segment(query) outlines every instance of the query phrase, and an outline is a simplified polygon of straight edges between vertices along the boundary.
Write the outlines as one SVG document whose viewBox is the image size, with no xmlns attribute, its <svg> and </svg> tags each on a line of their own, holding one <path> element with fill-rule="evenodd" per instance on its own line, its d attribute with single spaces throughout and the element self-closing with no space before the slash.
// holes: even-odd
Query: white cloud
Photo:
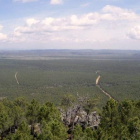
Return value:
<svg viewBox="0 0 140 140">
<path fill-rule="evenodd" d="M 82 26 L 87 25 L 93 25 L 97 23 L 98 22 L 99 14 L 97 13 L 88 13 L 90 14 L 86 14 L 82 16 L 79 18 L 75 15 L 72 15 L 70 18 L 71 24 L 76 26 L 77 24 L 77 26 L 80 25 L 78 26 L 82 25 L 80 26 L 84 25 Z"/>
<path fill-rule="evenodd" d="M 33 19 L 35 18 L 30 18 L 26 20 L 26 24 L 29 26 L 30 26 L 39 22 L 40 21 Z"/>
<path fill-rule="evenodd" d="M 136 26 L 132 28 L 127 35 L 128 35 L 129 38 L 133 39 L 140 40 L 140 26 Z"/>
<path fill-rule="evenodd" d="M 61 0 L 51 0 L 50 3 L 51 4 L 63 4 L 63 1 Z"/>
<path fill-rule="evenodd" d="M 39 1 L 37 0 L 14 0 L 14 2 L 19 2 L 26 3 L 30 2 Z"/>
<path fill-rule="evenodd" d="M 4 34 L 0 32 L 0 37 L 0 41 L 5 41 L 7 39 L 7 35 L 4 35 Z M 3 26 L 1 24 L 0 27 L 0 31 L 2 30 Z"/>
<path fill-rule="evenodd" d="M 0 41 L 5 41 L 7 38 L 7 36 L 1 33 L 0 34 Z"/>
<path fill-rule="evenodd" d="M 107 13 L 113 15 L 111 16 L 115 17 L 116 20 L 135 20 L 139 18 L 140 18 L 140 16 L 136 14 L 136 13 L 131 10 L 127 9 L 123 9 L 119 7 L 108 5 L 106 6 L 102 9 L 103 14 L 104 13 Z"/>
<path fill-rule="evenodd" d="M 44 25 L 49 26 L 53 23 L 54 19 L 55 18 L 49 17 L 45 19 L 42 21 L 42 24 L 46 24 Z"/>
<path fill-rule="evenodd" d="M 51 43 L 49 44 L 56 42 L 59 44 L 64 43 L 69 44 L 74 43 L 78 44 L 79 43 L 91 44 L 96 42 L 101 43 L 106 43 L 110 41 L 116 43 L 114 44 L 119 44 L 119 42 L 124 42 L 122 41 L 130 39 L 128 38 L 139 39 L 140 37 L 140 27 L 136 27 L 134 26 L 139 25 L 140 21 L 140 15 L 128 9 L 123 9 L 119 7 L 111 6 L 107 5 L 107 6 L 103 8 L 100 12 L 91 12 L 93 13 L 84 14 L 80 16 L 76 15 L 72 15 L 68 17 L 58 18 L 51 17 L 47 17 L 44 19 L 39 20 L 34 18 L 30 18 L 26 20 L 24 26 L 18 26 L 11 35 L 8 36 L 9 41 L 12 42 L 25 42 L 42 43 L 42 42 L 47 43 Z M 127 34 L 130 29 L 132 30 Z"/>
<path fill-rule="evenodd" d="M 121 13 L 125 10 L 123 9 L 122 8 L 110 5 L 105 6 L 102 10 L 103 12 L 108 13 L 108 12 L 118 14 L 116 13 Z"/>
</svg>

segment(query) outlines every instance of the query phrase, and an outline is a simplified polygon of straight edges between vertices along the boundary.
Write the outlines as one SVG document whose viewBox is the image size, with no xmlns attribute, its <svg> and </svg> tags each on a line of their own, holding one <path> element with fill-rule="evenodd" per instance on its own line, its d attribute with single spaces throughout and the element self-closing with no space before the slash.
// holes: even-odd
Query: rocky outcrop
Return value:
<svg viewBox="0 0 140 140">
<path fill-rule="evenodd" d="M 92 112 L 89 114 L 86 113 L 83 108 L 79 105 L 75 105 L 75 106 L 69 109 L 65 112 L 62 110 L 60 110 L 61 114 L 61 118 L 65 126 L 69 127 L 69 130 L 72 130 L 73 129 L 75 125 L 80 124 L 78 125 L 82 126 L 82 128 L 89 127 L 93 129 L 96 129 L 98 126 L 100 122 L 100 118 L 97 114 L 96 111 Z"/>
</svg>

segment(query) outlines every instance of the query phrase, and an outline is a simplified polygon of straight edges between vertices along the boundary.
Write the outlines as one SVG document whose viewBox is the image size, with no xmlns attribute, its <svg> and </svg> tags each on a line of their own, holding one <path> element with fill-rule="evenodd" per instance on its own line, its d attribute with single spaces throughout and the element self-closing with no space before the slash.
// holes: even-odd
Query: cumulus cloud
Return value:
<svg viewBox="0 0 140 140">
<path fill-rule="evenodd" d="M 0 41 L 3 41 L 7 39 L 7 36 L 1 33 L 0 34 Z"/>
<path fill-rule="evenodd" d="M 108 5 L 106 6 L 102 9 L 103 14 L 104 13 L 106 13 L 114 17 L 115 17 L 116 20 L 135 20 L 139 18 L 140 18 L 139 15 L 138 15 L 134 12 L 131 10 L 127 9 L 123 9 L 119 7 Z"/>
<path fill-rule="evenodd" d="M 132 28 L 127 35 L 128 35 L 129 38 L 133 39 L 140 40 L 140 26 L 136 26 Z"/>
<path fill-rule="evenodd" d="M 34 18 L 30 18 L 26 20 L 24 26 L 20 26 L 16 28 L 11 36 L 9 36 L 9 40 L 15 42 L 21 42 L 19 41 L 28 42 L 65 42 L 69 43 L 74 42 L 79 43 L 84 42 L 88 43 L 99 42 L 103 42 L 111 40 L 115 41 L 122 40 L 130 38 L 140 38 L 140 29 L 139 27 L 135 27 L 135 23 L 136 24 L 140 23 L 140 15 L 128 9 L 121 9 L 123 8 L 107 5 L 99 12 L 94 12 L 78 16 L 76 15 L 72 15 L 68 17 L 55 18 L 51 17 L 46 17 L 45 19 L 39 20 Z M 130 29 L 132 30 L 127 34 Z"/>
<path fill-rule="evenodd" d="M 63 4 L 63 1 L 61 0 L 51 0 L 50 3 L 51 4 Z"/>
<path fill-rule="evenodd" d="M 4 35 L 4 34 L 0 32 L 0 37 L 0 41 L 5 41 L 7 39 L 7 35 Z M 0 27 L 0 31 L 2 30 L 3 26 L 1 24 Z"/>
<path fill-rule="evenodd" d="M 30 26 L 39 22 L 40 21 L 33 19 L 35 18 L 30 18 L 26 20 L 26 24 L 29 26 Z"/>
<path fill-rule="evenodd" d="M 37 1 L 38 0 L 14 0 L 14 2 L 20 2 L 25 3 Z"/>
</svg>

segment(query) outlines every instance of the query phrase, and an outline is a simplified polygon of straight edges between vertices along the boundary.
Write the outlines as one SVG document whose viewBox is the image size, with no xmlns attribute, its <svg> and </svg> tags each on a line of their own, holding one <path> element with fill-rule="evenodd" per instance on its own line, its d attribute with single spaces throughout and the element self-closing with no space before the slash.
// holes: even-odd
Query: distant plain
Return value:
<svg viewBox="0 0 140 140">
<path fill-rule="evenodd" d="M 135 100 L 140 99 L 140 51 L 130 51 L 108 50 L 36 50 L 32 51 L 0 51 L 0 98 L 8 98 L 12 100 L 16 97 L 23 96 L 30 100 L 33 98 L 37 99 L 41 103 L 46 101 L 50 101 L 58 105 L 60 104 L 60 101 L 63 95 L 68 94 L 73 94 L 75 97 L 77 94 L 82 96 L 85 95 L 99 99 L 98 107 L 102 107 L 108 99 L 108 97 L 100 91 L 95 82 L 99 74 L 101 75 L 99 85 L 115 99 L 119 101 L 126 99 L 131 99 Z M 19 83 L 16 82 L 16 77 Z"/>
</svg>

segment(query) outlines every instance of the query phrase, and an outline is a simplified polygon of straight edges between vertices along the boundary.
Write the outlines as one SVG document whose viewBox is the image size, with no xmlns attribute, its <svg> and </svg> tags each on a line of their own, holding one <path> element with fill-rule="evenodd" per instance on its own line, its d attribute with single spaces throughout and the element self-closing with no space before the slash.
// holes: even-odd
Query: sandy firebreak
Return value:
<svg viewBox="0 0 140 140">
<path fill-rule="evenodd" d="M 18 85 L 19 85 L 19 82 L 17 78 L 18 70 L 15 74 L 15 78 Z"/>
<path fill-rule="evenodd" d="M 104 91 L 99 84 L 99 79 L 100 81 L 101 76 L 99 75 L 96 80 L 96 85 L 102 92 L 103 93 L 109 97 L 111 99 L 113 99 L 110 94 Z M 98 71 L 95 73 L 98 74 Z"/>
</svg>

